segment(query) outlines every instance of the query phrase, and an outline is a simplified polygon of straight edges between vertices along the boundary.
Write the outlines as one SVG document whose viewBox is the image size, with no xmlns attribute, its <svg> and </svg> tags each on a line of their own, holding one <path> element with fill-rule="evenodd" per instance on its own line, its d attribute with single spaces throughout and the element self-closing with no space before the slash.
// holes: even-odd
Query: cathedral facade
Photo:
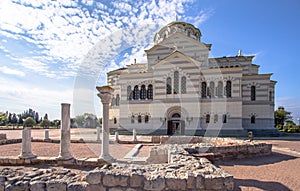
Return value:
<svg viewBox="0 0 300 191">
<path fill-rule="evenodd" d="M 121 131 L 131 131 L 135 128 L 139 134 L 190 135 L 203 135 L 207 134 L 216 135 L 222 134 L 227 135 L 244 134 L 248 131 L 274 131 L 274 91 L 276 82 L 270 79 L 272 74 L 259 74 L 259 66 L 252 63 L 254 56 L 243 56 L 239 51 L 238 56 L 214 58 L 209 57 L 211 45 L 201 42 L 201 33 L 199 29 L 187 22 L 172 22 L 160 30 L 154 37 L 154 46 L 148 50 L 145 50 L 147 57 L 147 63 L 135 63 L 108 73 L 108 85 L 115 89 L 113 98 L 110 107 L 110 115 L 109 124 L 110 128 L 116 128 Z"/>
</svg>

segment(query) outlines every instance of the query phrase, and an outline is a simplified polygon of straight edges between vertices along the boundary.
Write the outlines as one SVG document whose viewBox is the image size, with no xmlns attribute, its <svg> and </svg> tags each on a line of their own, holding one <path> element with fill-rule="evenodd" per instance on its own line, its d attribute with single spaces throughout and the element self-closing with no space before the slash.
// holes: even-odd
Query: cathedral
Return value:
<svg viewBox="0 0 300 191">
<path fill-rule="evenodd" d="M 129 132 L 136 128 L 137 134 L 186 135 L 211 135 L 215 136 L 222 135 L 227 136 L 246 135 L 249 130 L 259 134 L 274 132 L 274 92 L 276 82 L 270 79 L 273 74 L 259 74 L 259 66 L 253 63 L 254 56 L 243 56 L 239 50 L 237 56 L 213 58 L 209 56 L 212 45 L 201 41 L 201 31 L 190 23 L 175 21 L 160 29 L 154 36 L 154 46 L 146 51 L 147 63 L 135 63 L 107 73 L 108 85 L 115 89 L 109 111 L 109 127 L 116 129 L 121 132 Z"/>
</svg>

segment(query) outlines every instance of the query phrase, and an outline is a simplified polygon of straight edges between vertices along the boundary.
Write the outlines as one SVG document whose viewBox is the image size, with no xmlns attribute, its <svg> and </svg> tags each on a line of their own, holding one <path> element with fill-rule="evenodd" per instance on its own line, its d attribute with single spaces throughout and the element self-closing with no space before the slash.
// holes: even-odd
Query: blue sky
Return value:
<svg viewBox="0 0 300 191">
<path fill-rule="evenodd" d="M 143 1 L 101 1 L 87 0 L 61 1 L 57 2 L 49 0 L 0 0 L 0 111 L 6 111 L 19 113 L 29 108 L 39 111 L 42 116 L 47 112 L 52 120 L 60 117 L 60 104 L 64 102 L 72 103 L 72 116 L 86 112 L 92 112 L 100 115 L 101 108 L 99 100 L 96 96 L 95 86 L 106 84 L 106 72 L 130 64 L 136 58 L 138 62 L 145 62 L 144 50 L 152 46 L 154 34 L 161 27 L 175 20 L 176 13 L 181 21 L 190 22 L 199 28 L 202 33 L 202 42 L 213 44 L 211 53 L 211 57 L 235 56 L 240 48 L 244 55 L 256 55 L 254 63 L 260 65 L 260 73 L 273 73 L 272 79 L 278 82 L 276 86 L 276 106 L 284 106 L 287 110 L 292 111 L 295 119 L 300 117 L 300 90 L 297 86 L 300 81 L 300 65 L 298 61 L 300 38 L 300 3 L 296 0 L 279 0 L 275 2 L 270 0 L 246 0 L 242 1 L 226 0 L 181 0 L 169 1 L 165 0 Z"/>
</svg>

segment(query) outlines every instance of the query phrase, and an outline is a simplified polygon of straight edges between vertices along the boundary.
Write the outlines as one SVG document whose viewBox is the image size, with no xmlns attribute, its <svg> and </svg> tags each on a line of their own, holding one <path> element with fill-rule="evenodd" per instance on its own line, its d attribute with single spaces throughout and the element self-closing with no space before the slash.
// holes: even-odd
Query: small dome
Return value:
<svg viewBox="0 0 300 191">
<path fill-rule="evenodd" d="M 185 22 L 173 22 L 164 27 L 157 33 L 156 34 L 154 38 L 154 43 L 157 44 L 159 43 L 170 36 L 171 35 L 175 33 L 180 33 L 185 35 L 195 40 L 196 40 L 200 41 L 201 35 L 201 34 L 200 30 L 193 25 Z"/>
</svg>

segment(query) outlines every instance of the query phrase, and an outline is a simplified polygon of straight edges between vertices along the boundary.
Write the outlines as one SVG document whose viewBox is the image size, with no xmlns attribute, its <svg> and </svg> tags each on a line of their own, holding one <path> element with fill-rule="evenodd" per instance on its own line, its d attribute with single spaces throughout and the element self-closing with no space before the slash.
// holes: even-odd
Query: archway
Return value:
<svg viewBox="0 0 300 191">
<path fill-rule="evenodd" d="M 167 117 L 168 121 L 167 126 L 167 134 L 170 135 L 184 135 L 185 133 L 185 125 L 184 116 L 183 118 L 184 113 L 182 112 L 181 107 L 171 107 L 167 112 Z"/>
</svg>

